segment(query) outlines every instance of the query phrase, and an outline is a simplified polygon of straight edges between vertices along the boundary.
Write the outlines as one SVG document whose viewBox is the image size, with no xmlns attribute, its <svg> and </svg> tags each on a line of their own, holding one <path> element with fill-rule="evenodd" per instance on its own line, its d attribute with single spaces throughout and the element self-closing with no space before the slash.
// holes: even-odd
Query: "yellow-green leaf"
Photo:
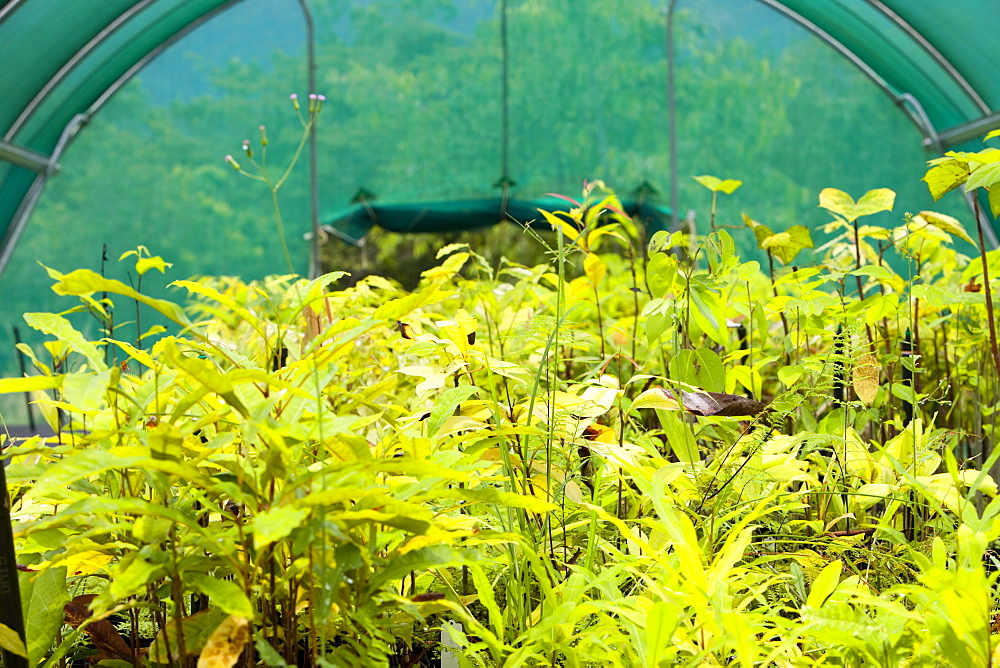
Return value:
<svg viewBox="0 0 1000 668">
<path fill-rule="evenodd" d="M 584 270 L 587 277 L 591 284 L 596 287 L 600 284 L 606 273 L 606 267 L 602 260 L 595 254 L 589 252 L 584 262 Z"/>
<path fill-rule="evenodd" d="M 662 388 L 650 388 L 639 395 L 632 403 L 629 410 L 632 411 L 647 408 L 676 411 L 683 410 L 683 407 L 671 395 L 668 391 Z"/>
<path fill-rule="evenodd" d="M 190 321 L 179 305 L 169 301 L 151 298 L 136 291 L 129 286 L 119 281 L 105 278 L 91 270 L 81 269 L 65 274 L 46 267 L 50 277 L 58 281 L 51 287 L 53 291 L 61 295 L 90 295 L 96 292 L 105 292 L 122 295 L 131 298 L 152 308 L 174 322 L 185 326 L 189 325 Z"/>
<path fill-rule="evenodd" d="M 930 211 L 923 211 L 914 217 L 914 222 L 924 222 L 937 228 L 947 233 L 958 237 L 970 243 L 975 243 L 957 219 L 947 215 Z"/>
<path fill-rule="evenodd" d="M 995 185 L 1000 183 L 1000 161 L 982 165 L 973 171 L 969 176 L 965 186 L 965 191 L 968 192 L 980 187 L 984 187 L 990 189 Z"/>
<path fill-rule="evenodd" d="M 807 605 L 815 609 L 820 608 L 836 590 L 840 582 L 840 578 L 842 570 L 842 563 L 839 559 L 833 561 L 823 568 L 813 581 L 807 600 Z"/>
<path fill-rule="evenodd" d="M 206 576 L 196 582 L 197 589 L 210 598 L 214 606 L 231 615 L 252 618 L 254 614 L 252 606 L 243 588 L 238 585 L 236 581 L 228 580 L 221 580 L 211 576 Z"/>
<path fill-rule="evenodd" d="M 742 185 L 742 181 L 733 179 L 722 180 L 717 177 L 709 175 L 694 176 L 694 178 L 697 182 L 713 192 L 722 192 L 726 194 L 731 194 Z"/>
<path fill-rule="evenodd" d="M 933 166 L 925 175 L 922 180 L 926 182 L 934 200 L 938 200 L 944 195 L 965 182 L 969 175 L 968 165 L 957 160 L 953 160 Z"/>
<path fill-rule="evenodd" d="M 887 188 L 875 189 L 868 192 L 856 202 L 846 193 L 834 188 L 827 188 L 820 192 L 819 206 L 841 216 L 849 222 L 853 222 L 860 217 L 873 214 L 882 211 L 889 211 L 894 207 L 895 192 Z"/>
<path fill-rule="evenodd" d="M 41 391 L 55 389 L 61 387 L 64 379 L 63 375 L 55 376 L 32 376 L 21 378 L 0 378 L 0 394 L 23 392 Z"/>
<path fill-rule="evenodd" d="M 254 544 L 257 550 L 286 537 L 304 521 L 309 513 L 309 509 L 290 506 L 280 506 L 270 509 L 258 515 L 255 519 L 253 529 Z"/>
<path fill-rule="evenodd" d="M 24 658 L 29 658 L 27 649 L 24 643 L 18 634 L 10 627 L 0 622 L 0 647 L 7 651 Z"/>
</svg>

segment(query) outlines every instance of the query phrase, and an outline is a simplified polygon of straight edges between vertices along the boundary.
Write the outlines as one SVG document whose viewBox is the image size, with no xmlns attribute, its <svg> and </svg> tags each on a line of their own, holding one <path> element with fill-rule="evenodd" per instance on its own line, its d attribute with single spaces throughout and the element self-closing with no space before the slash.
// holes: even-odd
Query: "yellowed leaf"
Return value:
<svg viewBox="0 0 1000 668">
<path fill-rule="evenodd" d="M 871 406 L 875 399 L 879 386 L 879 365 L 875 356 L 869 353 L 864 355 L 855 365 L 853 371 L 853 385 L 858 398 L 866 405 Z"/>
<path fill-rule="evenodd" d="M 602 260 L 594 253 L 588 253 L 584 263 L 584 269 L 587 277 L 592 285 L 596 287 L 600 284 L 606 273 L 606 267 Z"/>
<path fill-rule="evenodd" d="M 197 663 L 197 668 L 230 668 L 236 664 L 246 644 L 250 639 L 250 619 L 233 615 L 229 615 L 215 630 L 205 645 Z"/>
</svg>

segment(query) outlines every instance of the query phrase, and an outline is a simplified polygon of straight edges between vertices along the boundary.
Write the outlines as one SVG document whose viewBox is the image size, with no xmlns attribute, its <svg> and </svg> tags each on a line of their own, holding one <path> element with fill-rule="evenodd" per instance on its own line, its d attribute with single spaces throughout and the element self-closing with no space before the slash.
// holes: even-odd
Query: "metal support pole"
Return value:
<svg viewBox="0 0 1000 668">
<path fill-rule="evenodd" d="M 672 226 L 675 231 L 679 229 L 678 174 L 678 162 L 677 157 L 678 147 L 676 125 L 676 96 L 675 59 L 673 23 L 677 0 L 671 0 L 667 10 L 666 31 L 667 60 L 668 70 L 668 112 L 670 155 L 670 186 Z"/>
<path fill-rule="evenodd" d="M 312 235 L 310 241 L 310 261 L 308 273 L 310 278 L 317 278 L 320 273 L 320 249 L 321 235 L 318 198 L 318 175 L 316 125 L 318 121 L 318 115 L 312 115 L 309 133 L 310 198 Z M 305 22 L 307 45 L 308 90 L 310 94 L 316 93 L 316 78 L 315 39 L 313 18 L 307 0 L 299 0 Z"/>
</svg>

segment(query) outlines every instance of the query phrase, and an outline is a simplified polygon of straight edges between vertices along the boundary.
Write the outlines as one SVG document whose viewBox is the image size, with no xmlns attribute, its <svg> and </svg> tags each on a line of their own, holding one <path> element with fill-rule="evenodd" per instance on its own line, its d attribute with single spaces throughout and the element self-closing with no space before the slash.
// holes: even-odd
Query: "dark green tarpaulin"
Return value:
<svg viewBox="0 0 1000 668">
<path fill-rule="evenodd" d="M 497 198 L 411 204 L 378 205 L 373 203 L 360 204 L 333 217 L 326 225 L 338 237 L 349 242 L 358 242 L 375 224 L 389 231 L 401 233 L 446 232 L 484 228 L 502 222 L 532 223 L 548 227 L 542 219 L 539 209 L 551 212 L 565 211 L 572 204 L 556 198 L 505 201 Z M 648 234 L 667 228 L 670 218 L 669 209 L 646 202 L 626 200 L 621 202 L 625 213 L 643 223 Z M 556 213 L 567 222 L 568 217 Z"/>
</svg>

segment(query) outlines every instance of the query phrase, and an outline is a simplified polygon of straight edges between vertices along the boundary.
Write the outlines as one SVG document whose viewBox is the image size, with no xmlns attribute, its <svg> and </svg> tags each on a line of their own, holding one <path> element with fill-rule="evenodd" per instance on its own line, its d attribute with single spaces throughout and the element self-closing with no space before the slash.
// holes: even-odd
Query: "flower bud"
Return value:
<svg viewBox="0 0 1000 668">
<path fill-rule="evenodd" d="M 235 160 L 232 155 L 226 155 L 224 160 L 234 168 L 234 169 L 239 170 L 240 166 Z"/>
<path fill-rule="evenodd" d="M 289 97 L 293 104 L 293 108 L 297 111 L 301 109 L 298 101 L 298 94 L 293 93 L 289 95 Z"/>
<path fill-rule="evenodd" d="M 308 112 L 313 114 L 316 110 L 317 96 L 315 93 L 310 93 L 308 97 L 309 99 Z"/>
<path fill-rule="evenodd" d="M 242 147 L 248 158 L 253 158 L 253 152 L 250 146 L 249 140 L 244 140 L 242 146 Z"/>
<path fill-rule="evenodd" d="M 261 137 L 261 146 L 267 146 L 268 142 L 267 134 L 266 133 L 266 129 L 264 125 L 259 125 L 259 129 Z"/>
</svg>

